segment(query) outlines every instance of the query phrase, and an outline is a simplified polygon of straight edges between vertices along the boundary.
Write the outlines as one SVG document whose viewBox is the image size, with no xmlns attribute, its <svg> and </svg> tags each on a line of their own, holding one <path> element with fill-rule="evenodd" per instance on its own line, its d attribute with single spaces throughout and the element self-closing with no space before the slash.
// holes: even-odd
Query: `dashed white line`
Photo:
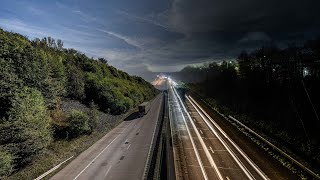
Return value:
<svg viewBox="0 0 320 180">
<path fill-rule="evenodd" d="M 104 148 L 90 163 L 75 177 L 74 180 L 78 178 L 92 163 L 107 149 L 119 136 L 120 134 L 114 139 L 113 139 L 111 143 L 109 143 L 109 145 Z"/>
<path fill-rule="evenodd" d="M 198 150 L 195 145 L 194 141 L 191 135 L 191 133 L 188 126 L 185 118 L 181 109 L 179 102 L 177 102 L 177 104 L 182 115 L 183 121 L 187 130 L 188 134 L 190 138 L 191 143 L 193 147 L 193 149 L 196 155 L 197 160 L 200 166 L 200 168 L 204 177 L 205 180 L 208 180 L 208 177 L 205 171 L 205 169 L 202 163 Z M 173 94 L 175 99 L 180 98 L 176 93 L 174 87 L 173 89 Z M 182 101 L 180 99 L 178 100 Z M 187 112 L 186 109 L 185 112 Z"/>
<path fill-rule="evenodd" d="M 218 138 L 229 152 L 231 155 L 231 156 L 235 156 L 234 158 L 240 166 L 241 169 L 243 170 L 247 170 L 247 173 L 244 171 L 248 176 L 249 174 L 252 176 L 250 172 L 243 166 L 242 162 L 238 162 L 239 160 L 229 147 L 225 144 L 224 140 L 222 140 L 220 136 L 216 134 L 217 132 L 211 127 L 213 126 L 206 121 L 208 120 L 212 122 L 212 123 L 221 133 L 233 146 L 246 160 L 255 170 L 262 178 L 263 179 L 267 180 L 268 178 L 264 173 L 248 156 L 232 141 L 220 127 L 202 108 L 200 106 L 191 96 L 187 97 L 187 98 L 195 108 L 198 112 L 199 114 L 202 118 L 207 124 L 211 130 Z M 208 119 L 204 118 L 203 116 L 195 106 L 197 106 L 201 111 Z M 254 177 L 248 177 L 250 179 Z M 232 153 L 230 153 L 231 150 Z"/>
<path fill-rule="evenodd" d="M 110 166 L 107 171 L 106 170 L 105 177 L 106 177 L 112 166 Z"/>
<path fill-rule="evenodd" d="M 217 166 L 213 160 L 211 155 L 201 136 L 196 127 L 194 123 L 191 119 L 192 119 L 190 115 L 187 113 L 188 117 L 195 132 L 198 137 L 199 141 L 200 139 L 200 144 L 201 144 L 206 155 L 209 161 L 211 166 L 215 169 L 218 179 L 223 180 L 223 178 L 220 172 L 217 167 Z M 176 96 L 181 103 L 182 109 L 183 107 L 184 112 L 187 112 L 186 107 L 184 105 L 176 90 L 173 87 L 173 90 L 176 95 Z M 188 130 L 188 126 L 186 122 L 186 119 L 184 118 L 185 123 Z M 208 179 L 207 177 L 204 178 Z"/>
<path fill-rule="evenodd" d="M 212 153 L 214 154 L 214 152 L 211 146 L 209 148 Z"/>
<path fill-rule="evenodd" d="M 219 140 L 232 157 L 242 170 L 246 175 L 249 178 L 247 179 L 253 180 L 254 178 L 250 172 L 243 164 L 236 155 L 226 143 L 220 136 L 213 128 L 213 125 L 210 124 L 206 118 L 202 115 L 198 109 L 190 99 L 190 98 L 186 96 L 188 100 L 191 104 L 196 110 L 201 117 L 211 130 Z M 223 131 L 221 129 L 217 129 L 221 132 Z M 217 126 L 215 123 L 214 125 L 217 127 Z M 197 106 L 199 107 L 198 104 Z"/>
<path fill-rule="evenodd" d="M 128 145 L 127 150 L 130 148 L 131 144 L 129 144 L 129 147 Z"/>
<path fill-rule="evenodd" d="M 127 127 L 123 129 L 121 133 L 120 133 L 106 146 L 93 160 L 89 162 L 87 166 L 76 176 L 73 180 L 77 179 L 93 162 L 108 148 L 123 132 L 125 130 L 130 126 L 128 125 Z"/>
</svg>

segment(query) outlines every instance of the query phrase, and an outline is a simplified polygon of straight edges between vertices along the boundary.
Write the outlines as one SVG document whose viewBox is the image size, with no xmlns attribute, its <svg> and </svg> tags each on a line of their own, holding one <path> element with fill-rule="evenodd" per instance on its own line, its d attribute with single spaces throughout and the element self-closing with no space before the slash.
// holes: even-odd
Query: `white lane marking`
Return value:
<svg viewBox="0 0 320 180">
<path fill-rule="evenodd" d="M 230 179 L 227 175 L 226 178 L 227 180 L 231 180 Z"/>
<path fill-rule="evenodd" d="M 264 138 L 248 127 L 233 117 L 229 115 L 228 117 L 239 124 L 250 132 L 252 133 L 269 145 L 285 156 L 292 161 L 305 170 L 313 176 L 319 179 L 320 179 L 320 176 L 315 173 L 309 169 L 293 158 L 286 153 L 284 152 L 280 149 Z M 225 116 L 224 118 L 226 118 Z"/>
<path fill-rule="evenodd" d="M 191 102 L 191 103 L 194 107 L 197 106 L 196 110 L 199 112 L 199 108 L 201 111 L 212 123 L 221 133 L 237 150 L 255 170 L 262 178 L 266 180 L 269 179 L 259 167 L 243 152 L 229 137 L 214 120 L 206 113 L 194 99 L 190 96 L 186 98 Z M 216 130 L 215 132 L 212 128 L 212 125 L 207 122 L 207 118 L 206 120 L 201 113 L 199 113 L 200 115 L 204 120 L 212 131 L 216 134 Z M 232 151 L 233 152 L 230 148 L 230 150 L 227 148 L 226 148 L 229 152 Z M 236 158 L 237 159 L 239 160 L 237 156 L 234 154 Z M 221 141 L 219 136 L 216 135 L 219 139 Z M 242 162 L 240 160 L 240 162 L 242 165 L 243 166 Z M 223 140 L 222 140 L 223 142 L 225 141 Z M 247 168 L 245 167 L 244 167 L 245 169 Z M 249 172 L 248 172 L 248 173 L 252 174 Z M 230 146 L 226 146 L 228 147 Z"/>
<path fill-rule="evenodd" d="M 203 133 L 201 129 L 200 128 L 199 130 L 202 135 Z"/>
<path fill-rule="evenodd" d="M 193 149 L 196 155 L 197 160 L 200 166 L 200 168 L 204 177 L 205 180 L 208 180 L 208 178 L 202 163 L 199 153 L 196 147 L 193 139 L 191 135 L 191 133 L 188 126 L 187 125 L 186 120 L 184 116 L 182 111 L 181 110 L 179 102 L 177 102 L 177 106 L 178 105 L 184 121 L 184 123 L 186 127 L 188 134 L 190 138 L 191 143 L 193 147 Z M 175 99 L 180 98 L 177 94 L 176 95 L 174 91 L 173 94 L 175 98 Z M 174 88 L 171 89 L 174 90 Z"/>
<path fill-rule="evenodd" d="M 211 134 L 215 136 L 215 135 L 211 130 L 210 132 Z"/>
<path fill-rule="evenodd" d="M 150 159 L 151 149 L 154 142 L 154 138 L 157 125 L 157 123 L 154 127 L 152 137 L 151 142 L 149 146 L 149 150 L 148 153 L 146 162 L 147 160 L 148 162 L 149 157 Z M 142 175 L 141 179 L 144 179 L 146 177 L 146 173 L 147 163 L 145 163 L 144 172 Z M 158 116 L 155 117 L 158 118 L 159 118 L 160 110 L 162 108 L 158 108 Z M 162 105 L 162 97 L 160 100 L 160 105 Z M 151 106 L 152 107 L 154 105 L 155 101 L 154 99 L 153 102 Z M 159 97 L 161 96 L 157 96 L 157 98 Z M 139 130 L 140 132 L 141 127 Z M 158 122 L 157 120 L 156 123 Z"/>
<path fill-rule="evenodd" d="M 214 169 L 217 175 L 220 180 L 223 180 L 223 178 L 219 170 L 210 153 L 208 149 L 200 135 L 196 126 L 191 119 L 192 119 L 190 115 L 188 114 L 187 113 L 188 117 L 189 118 L 194 130 L 196 133 L 204 151 L 206 155 L 208 160 L 209 160 L 210 164 Z M 182 105 L 183 108 L 185 112 L 187 112 L 186 108 L 184 104 L 178 94 L 176 90 L 175 89 L 174 87 L 173 89 Z"/>
<path fill-rule="evenodd" d="M 236 155 L 226 143 L 218 133 L 218 132 L 215 131 L 213 127 L 208 121 L 202 114 L 190 99 L 190 98 L 186 96 L 188 100 L 191 104 L 197 111 L 198 113 L 207 125 L 219 140 L 221 143 L 229 153 L 238 165 L 250 180 L 252 180 L 255 178 L 252 175 L 239 159 Z M 219 129 L 221 133 L 222 130 Z"/>
<path fill-rule="evenodd" d="M 194 99 L 190 96 L 189 96 L 191 100 L 195 103 L 204 114 L 220 131 L 225 137 L 225 138 L 229 140 L 229 141 L 237 150 L 247 161 L 258 173 L 262 178 L 266 180 L 269 179 L 265 173 L 248 157 L 233 141 L 221 128 L 210 116 L 206 113 Z"/>
<path fill-rule="evenodd" d="M 214 155 L 214 152 L 211 146 L 209 148 Z"/>
<path fill-rule="evenodd" d="M 128 145 L 127 150 L 130 148 L 131 144 L 129 144 L 129 147 Z"/>
<path fill-rule="evenodd" d="M 193 121 L 196 122 L 196 121 L 193 117 Z"/>
<path fill-rule="evenodd" d="M 73 180 L 77 179 L 93 162 L 108 148 L 123 132 L 125 130 L 130 126 L 128 125 L 127 127 L 123 129 L 121 133 L 120 133 L 106 146 L 93 160 L 89 162 L 87 166 L 76 176 Z"/>
<path fill-rule="evenodd" d="M 107 171 L 106 170 L 105 177 L 106 177 L 112 166 L 110 166 Z"/>
</svg>

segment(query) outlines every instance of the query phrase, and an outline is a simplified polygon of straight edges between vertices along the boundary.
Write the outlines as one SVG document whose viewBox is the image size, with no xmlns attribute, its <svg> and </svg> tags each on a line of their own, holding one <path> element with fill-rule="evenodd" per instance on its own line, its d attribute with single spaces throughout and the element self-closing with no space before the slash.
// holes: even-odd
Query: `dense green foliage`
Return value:
<svg viewBox="0 0 320 180">
<path fill-rule="evenodd" d="M 0 127 L 0 138 L 1 148 L 9 152 L 15 157 L 14 161 L 20 165 L 23 165 L 31 161 L 32 157 L 49 144 L 51 140 L 50 118 L 46 108 L 44 99 L 40 91 L 27 87 L 23 87 L 22 89 L 16 92 L 11 100 L 11 107 L 7 113 L 9 116 L 1 120 Z"/>
<path fill-rule="evenodd" d="M 121 114 L 136 106 L 140 103 L 153 97 L 157 92 L 150 83 L 146 82 L 142 78 L 130 75 L 107 64 L 107 60 L 100 58 L 97 60 L 90 58 L 75 50 L 71 49 L 63 49 L 63 41 L 50 38 L 36 39 L 32 41 L 21 35 L 0 29 L 0 151 L 2 158 L 0 162 L 4 165 L 0 167 L 0 176 L 8 174 L 13 170 L 18 169 L 28 163 L 38 154 L 55 138 L 72 138 L 83 134 L 92 132 L 96 125 L 98 109 L 111 114 Z M 60 108 L 60 99 L 68 98 L 80 101 L 86 105 L 97 104 L 89 113 L 77 112 L 73 112 L 69 115 L 64 114 Z"/>
<path fill-rule="evenodd" d="M 5 151 L 0 150 L 0 178 L 3 177 L 10 175 L 11 172 L 13 168 L 13 158 L 11 154 Z"/>
<path fill-rule="evenodd" d="M 69 132 L 71 136 L 75 136 L 75 137 L 80 135 L 83 134 L 87 133 L 91 131 L 91 129 L 89 125 L 89 116 L 85 113 L 80 111 L 74 110 L 74 112 L 73 110 L 69 116 L 67 121 L 69 125 L 68 126 L 68 134 Z"/>
<path fill-rule="evenodd" d="M 194 68 L 190 67 L 173 76 L 179 79 L 184 79 L 191 76 L 200 78 L 191 80 L 196 83 L 190 84 L 191 89 L 203 95 L 211 102 L 219 106 L 224 113 L 231 113 L 248 124 L 249 126 L 262 132 L 303 157 L 308 161 L 319 167 L 320 161 L 319 146 L 320 148 L 320 139 L 319 132 L 320 122 L 319 118 L 320 112 L 320 65 L 319 61 L 320 57 L 320 39 L 306 42 L 304 46 L 298 47 L 295 46 L 284 49 L 280 49 L 273 47 L 264 47 L 250 53 L 244 52 L 239 55 L 237 62 L 223 62 L 222 64 L 212 63 L 199 68 Z"/>
</svg>

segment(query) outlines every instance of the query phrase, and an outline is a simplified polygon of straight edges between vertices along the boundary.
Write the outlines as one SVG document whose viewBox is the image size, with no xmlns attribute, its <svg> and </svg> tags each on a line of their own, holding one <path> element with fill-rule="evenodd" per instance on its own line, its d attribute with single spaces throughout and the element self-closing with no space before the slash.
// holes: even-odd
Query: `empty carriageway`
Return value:
<svg viewBox="0 0 320 180">
<path fill-rule="evenodd" d="M 194 153 L 185 154 L 187 167 L 185 171 L 191 171 L 186 173 L 191 175 L 192 179 L 265 179 L 269 179 L 232 140 L 222 130 L 191 97 L 185 97 L 183 102 L 179 94 L 178 94 L 176 90 L 172 85 L 172 93 L 173 99 L 176 99 L 177 107 L 184 122 L 179 126 L 185 125 L 185 129 L 187 129 L 187 133 L 185 133 L 184 140 L 189 139 L 194 142 L 192 147 L 188 146 L 188 149 L 184 148 L 187 153 L 192 148 Z M 193 161 L 193 166 L 198 167 L 199 172 L 203 172 L 195 177 L 191 169 L 188 164 L 188 159 L 196 159 L 197 161 Z M 190 133 L 190 137 L 186 135 Z M 193 155 L 194 158 L 190 157 Z"/>
</svg>

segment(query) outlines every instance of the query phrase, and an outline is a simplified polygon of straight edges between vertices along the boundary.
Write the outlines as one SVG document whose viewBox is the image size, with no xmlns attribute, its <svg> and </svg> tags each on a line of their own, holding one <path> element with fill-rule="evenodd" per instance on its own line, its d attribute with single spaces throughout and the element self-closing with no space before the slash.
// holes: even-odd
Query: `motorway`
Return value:
<svg viewBox="0 0 320 180">
<path fill-rule="evenodd" d="M 158 119 L 162 102 L 163 101 L 162 94 L 159 94 L 151 103 L 151 108 L 148 114 L 141 118 L 132 118 L 122 122 L 122 123 L 112 130 L 101 139 L 88 149 L 82 153 L 69 164 L 50 179 L 55 180 L 66 180 L 83 179 L 87 180 L 98 179 L 106 179 L 110 180 L 114 179 L 121 180 L 139 180 L 143 178 L 144 171 L 156 123 Z"/>
<path fill-rule="evenodd" d="M 176 149 L 175 158 L 180 160 L 175 162 L 182 172 L 178 176 L 182 179 L 234 179 L 269 179 L 250 159 L 222 130 L 202 109 L 191 97 L 182 97 L 178 93 L 173 84 L 176 83 L 169 81 L 169 105 L 173 138 L 176 143 L 174 149 Z"/>
<path fill-rule="evenodd" d="M 288 179 L 286 178 L 276 178 L 279 171 L 276 167 L 265 162 L 262 171 L 249 157 L 205 111 L 191 96 L 185 96 L 178 93 L 175 87 L 176 83 L 170 79 L 161 78 L 154 81 L 153 85 L 159 89 L 164 90 L 168 90 L 168 98 L 169 132 L 165 137 L 172 137 L 172 143 L 170 142 L 170 138 L 166 138 L 167 150 L 167 164 L 172 159 L 172 163 L 167 165 L 167 179 L 182 179 L 203 180 L 213 179 L 222 180 L 245 179 L 251 180 L 256 179 Z M 67 179 L 115 179 L 119 180 L 132 179 L 143 179 L 148 155 L 150 151 L 155 129 L 163 101 L 162 95 L 158 95 L 151 103 L 151 108 L 148 114 L 141 118 L 128 118 L 88 149 L 82 153 L 68 165 L 50 179 Z M 261 160 L 253 159 L 261 165 Z M 169 144 L 172 144 L 173 150 L 171 152 Z M 252 158 L 254 153 L 249 152 Z"/>
</svg>

